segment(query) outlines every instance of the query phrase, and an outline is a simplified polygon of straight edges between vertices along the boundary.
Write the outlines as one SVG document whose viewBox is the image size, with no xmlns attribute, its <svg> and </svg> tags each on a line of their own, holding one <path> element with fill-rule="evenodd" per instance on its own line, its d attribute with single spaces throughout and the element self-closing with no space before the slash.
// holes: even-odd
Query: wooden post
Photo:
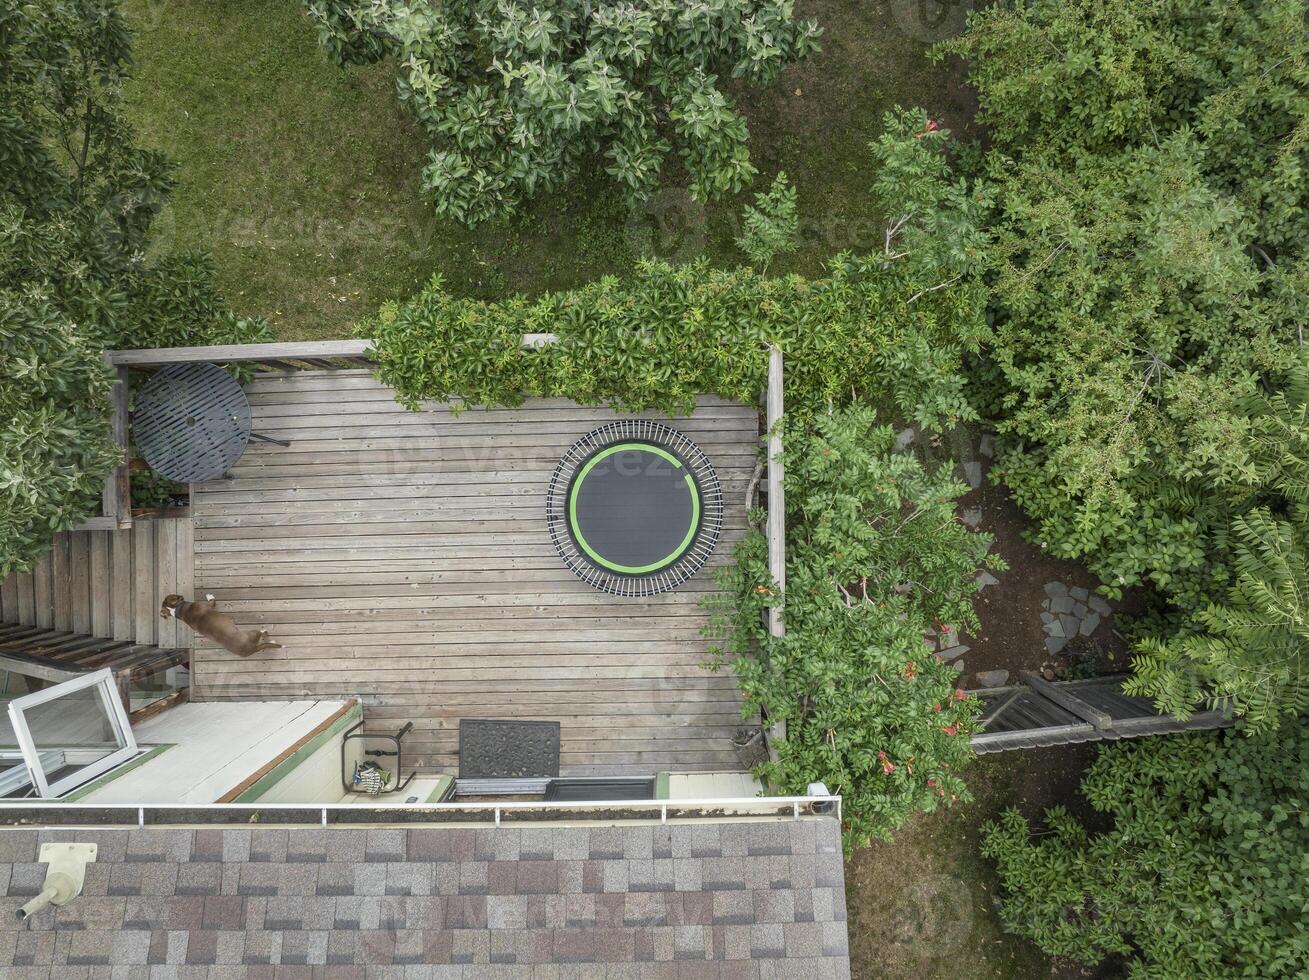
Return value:
<svg viewBox="0 0 1309 980">
<path fill-rule="evenodd" d="M 784 631 L 783 602 L 786 588 L 784 467 L 781 456 L 783 447 L 780 426 L 784 411 L 783 380 L 783 355 L 778 347 L 770 345 L 766 405 L 767 443 L 767 485 L 768 491 L 767 530 L 770 577 L 781 598 L 768 609 L 768 630 L 772 637 L 783 637 Z M 770 757 L 776 760 L 776 751 L 772 743 L 786 736 L 785 721 L 776 721 L 769 727 L 768 736 Z"/>
<path fill-rule="evenodd" d="M 124 458 L 105 481 L 102 496 L 103 517 L 113 522 L 113 527 L 120 529 L 130 528 L 132 524 L 130 500 L 130 481 L 128 461 L 128 399 L 129 395 L 128 378 L 128 367 L 115 366 L 117 378 L 111 392 L 111 436 Z M 114 367 L 112 360 L 106 354 L 106 360 Z"/>
</svg>

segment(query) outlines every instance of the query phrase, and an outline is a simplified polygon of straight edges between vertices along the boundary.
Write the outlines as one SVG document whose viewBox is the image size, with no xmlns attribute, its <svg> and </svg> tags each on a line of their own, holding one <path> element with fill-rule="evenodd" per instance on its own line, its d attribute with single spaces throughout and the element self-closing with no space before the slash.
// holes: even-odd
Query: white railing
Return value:
<svg viewBox="0 0 1309 980">
<path fill-rule="evenodd" d="M 248 826 L 250 814 L 303 814 L 304 820 L 276 819 L 258 824 L 263 827 L 317 823 L 321 827 L 363 824 L 454 823 L 462 816 L 499 827 L 504 822 L 514 822 L 514 814 L 540 812 L 542 822 L 557 823 L 565 812 L 588 819 L 642 820 L 717 819 L 788 816 L 795 820 L 808 815 L 834 815 L 839 822 L 842 812 L 842 799 L 839 795 L 620 801 L 533 801 L 351 804 L 159 804 L 155 805 L 74 803 L 54 801 L 0 801 L 0 826 L 6 822 L 6 811 L 23 814 L 25 827 L 96 828 L 168 826 L 202 824 L 209 826 Z M 82 812 L 103 817 L 98 820 L 43 823 L 37 815 L 44 810 L 68 814 Z M 400 813 L 411 815 L 405 820 L 369 820 L 370 816 Z M 207 820 L 185 819 L 186 814 L 206 814 Z M 109 813 L 123 814 L 123 820 L 102 819 Z M 166 820 L 170 813 L 183 819 Z M 212 818 L 230 815 L 231 821 Z"/>
</svg>

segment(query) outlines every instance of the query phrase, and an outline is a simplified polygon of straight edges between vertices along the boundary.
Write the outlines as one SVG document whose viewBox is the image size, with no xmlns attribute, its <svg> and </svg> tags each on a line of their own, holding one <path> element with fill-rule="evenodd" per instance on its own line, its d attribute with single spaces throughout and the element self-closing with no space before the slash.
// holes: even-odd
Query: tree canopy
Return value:
<svg viewBox="0 0 1309 980">
<path fill-rule="evenodd" d="M 736 192 L 748 185 L 756 172 L 747 150 L 747 124 L 719 83 L 722 77 L 769 85 L 785 66 L 818 49 L 818 24 L 795 19 L 791 0 L 715 0 L 692 4 L 655 0 L 634 4 L 595 4 L 579 0 L 521 3 L 514 0 L 463 0 L 442 4 L 401 0 L 306 0 L 326 51 L 341 65 L 394 57 L 400 66 L 399 94 L 433 145 L 422 178 L 439 214 L 470 224 L 513 212 L 523 200 L 563 185 L 593 154 L 632 199 L 643 199 L 658 187 L 674 148 L 695 196 L 702 200 Z"/>
<path fill-rule="evenodd" d="M 130 36 L 117 5 L 96 0 L 50 0 L 37 4 L 0 1 L 0 413 L 5 432 L 0 472 L 0 575 L 27 565 L 49 547 L 51 535 L 91 515 L 103 480 L 117 459 L 108 439 L 108 374 L 99 355 L 103 348 L 235 342 L 266 338 L 267 325 L 232 315 L 214 290 L 209 262 L 197 254 L 151 254 L 150 228 L 173 186 L 172 166 L 161 154 L 139 147 L 121 111 L 121 87 L 130 63 Z"/>
<path fill-rule="evenodd" d="M 990 196 L 985 279 L 993 333 L 973 371 L 973 402 L 1000 433 L 994 474 L 1039 524 L 1032 538 L 1056 556 L 1085 559 L 1111 596 L 1144 585 L 1162 600 L 1154 616 L 1135 625 L 1145 651 L 1135 689 L 1182 713 L 1203 700 L 1232 695 L 1253 722 L 1272 722 L 1280 711 L 1298 711 L 1297 671 L 1262 673 L 1264 697 L 1236 678 L 1259 655 L 1209 611 L 1269 571 L 1251 572 L 1250 559 L 1273 522 L 1294 521 L 1285 487 L 1274 485 L 1259 458 L 1258 401 L 1298 372 L 1309 305 L 1309 50 L 1305 0 L 1279 0 L 1258 4 L 1036 0 L 982 8 L 970 19 L 968 32 L 941 50 L 966 56 L 990 140 L 976 173 Z M 1225 634 L 1221 645 L 1171 644 L 1173 637 L 1207 635 Z"/>
</svg>

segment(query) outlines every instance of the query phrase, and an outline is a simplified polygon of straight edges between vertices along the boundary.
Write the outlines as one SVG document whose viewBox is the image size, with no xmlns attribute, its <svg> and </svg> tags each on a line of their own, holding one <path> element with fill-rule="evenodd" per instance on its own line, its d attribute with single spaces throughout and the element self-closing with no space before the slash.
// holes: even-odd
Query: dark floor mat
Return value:
<svg viewBox="0 0 1309 980">
<path fill-rule="evenodd" d="M 560 724 L 555 722 L 461 719 L 459 731 L 459 777 L 463 779 L 500 779 L 546 777 L 558 777 L 560 762 Z"/>
</svg>

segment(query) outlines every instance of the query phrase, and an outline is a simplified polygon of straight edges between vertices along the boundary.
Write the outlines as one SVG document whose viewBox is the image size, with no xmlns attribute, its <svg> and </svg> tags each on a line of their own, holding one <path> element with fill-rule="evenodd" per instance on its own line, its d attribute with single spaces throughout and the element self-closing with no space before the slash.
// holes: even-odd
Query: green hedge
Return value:
<svg viewBox="0 0 1309 980">
<path fill-rule="evenodd" d="M 981 320 L 971 295 L 942 290 L 930 303 L 906 304 L 901 282 L 871 261 L 842 257 L 824 280 L 770 279 L 745 269 L 719 270 L 702 262 L 686 266 L 646 262 L 629 282 L 608 278 L 571 291 L 496 303 L 456 298 L 446 292 L 439 277 L 413 300 L 388 306 L 358 328 L 359 335 L 373 338 L 381 381 L 395 388 L 404 404 L 455 399 L 474 405 L 514 405 L 527 396 L 564 396 L 588 404 L 609 403 L 622 410 L 689 411 L 698 392 L 755 403 L 766 387 L 767 344 L 777 344 L 785 353 L 788 412 L 810 414 L 830 401 L 844 403 L 857 393 L 901 416 L 935 428 L 971 416 L 957 368 L 969 335 L 958 327 Z M 555 333 L 557 345 L 525 350 L 520 341 L 525 333 Z"/>
</svg>

